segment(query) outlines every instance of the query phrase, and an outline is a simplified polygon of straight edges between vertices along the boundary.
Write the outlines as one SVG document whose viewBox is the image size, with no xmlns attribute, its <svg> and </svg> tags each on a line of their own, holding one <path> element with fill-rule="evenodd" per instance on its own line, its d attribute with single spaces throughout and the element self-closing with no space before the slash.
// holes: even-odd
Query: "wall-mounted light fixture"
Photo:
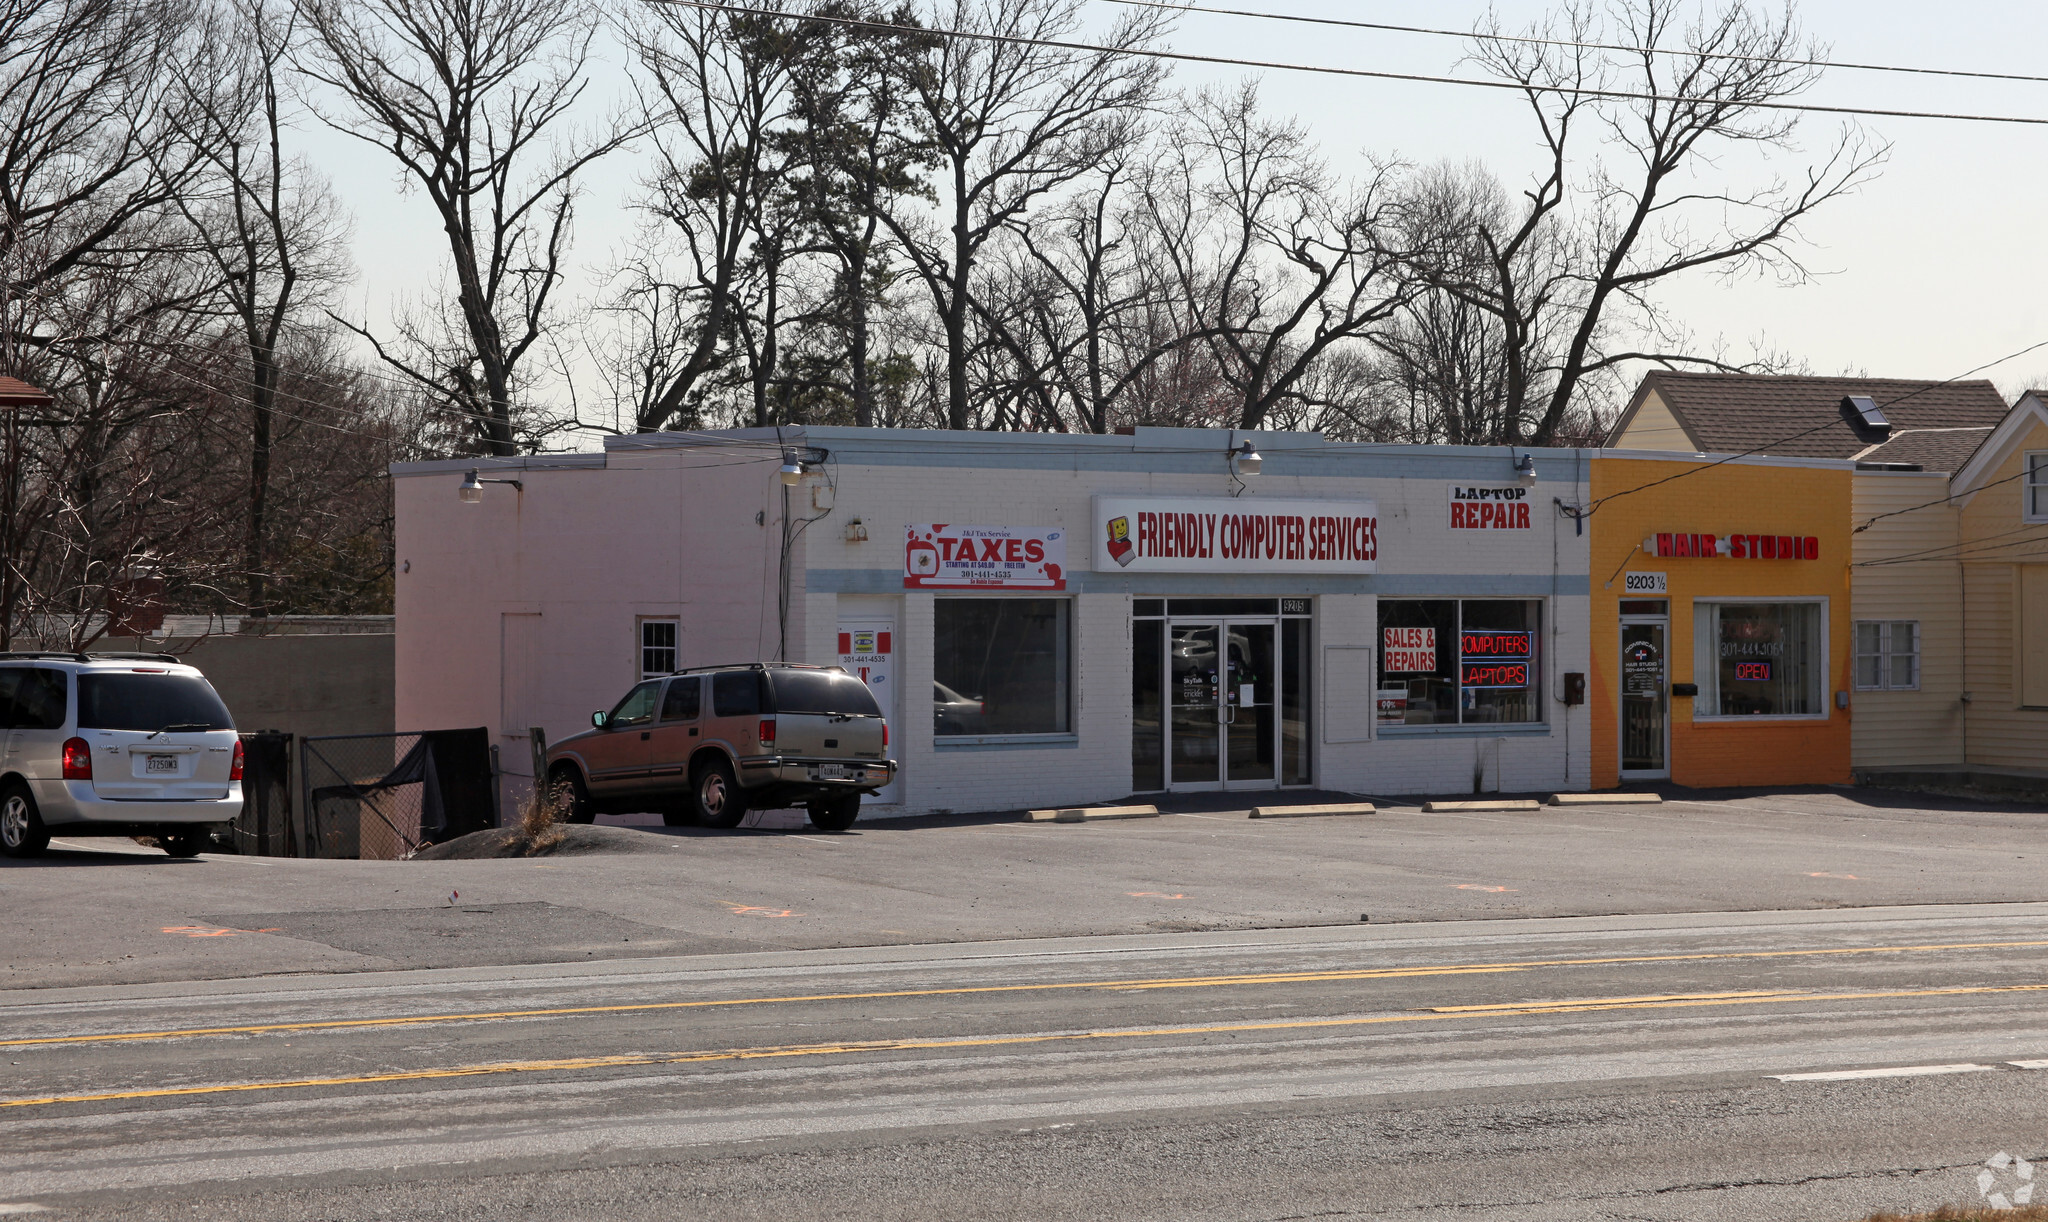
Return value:
<svg viewBox="0 0 2048 1222">
<path fill-rule="evenodd" d="M 1537 475 L 1534 456 L 1527 454 L 1514 455 L 1513 464 L 1513 470 L 1519 482 L 1526 486 L 1534 486 L 1537 482 Z"/>
<path fill-rule="evenodd" d="M 1251 440 L 1247 439 L 1237 446 L 1227 452 L 1230 469 L 1233 475 L 1242 476 L 1258 474 L 1262 466 L 1262 458 Z"/>
<path fill-rule="evenodd" d="M 805 475 L 822 466 L 829 454 L 827 450 L 814 447 L 805 450 L 785 449 L 782 454 L 783 462 L 777 474 L 782 484 L 787 487 L 796 487 L 800 485 Z"/>
<path fill-rule="evenodd" d="M 860 518 L 855 518 L 847 524 L 845 535 L 847 541 L 853 543 L 866 542 L 869 538 L 869 531 Z"/>
<path fill-rule="evenodd" d="M 474 468 L 465 473 L 464 479 L 458 488 L 458 498 L 462 503 L 471 504 L 479 503 L 482 498 L 484 484 L 505 484 L 523 492 L 523 482 L 517 479 L 479 478 L 479 472 Z"/>
</svg>

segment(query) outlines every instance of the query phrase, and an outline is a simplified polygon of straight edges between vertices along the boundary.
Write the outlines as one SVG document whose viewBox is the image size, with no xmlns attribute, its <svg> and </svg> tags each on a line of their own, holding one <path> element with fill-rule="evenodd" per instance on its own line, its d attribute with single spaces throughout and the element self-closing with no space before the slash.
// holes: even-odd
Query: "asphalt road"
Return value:
<svg viewBox="0 0 2048 1222">
<path fill-rule="evenodd" d="M 2048 1155 L 2048 1072 L 2008 1064 L 2048 1058 L 2048 904 L 1522 920 L 980 942 L 22 991 L 0 994 L 0 1208 L 40 1206 L 65 1219 L 1098 1219 L 1476 1218 L 1815 1222 L 1974 1197 L 1985 1158 Z M 1936 1066 L 1918 1076 L 1779 1081 L 1771 1075 Z"/>
<path fill-rule="evenodd" d="M 0 989 L 226 978 L 264 974 L 579 962 L 759 950 L 926 944 L 1060 936 L 1261 929 L 1394 922 L 2048 900 L 2042 809 L 1825 789 L 1615 809 L 1554 809 L 1518 814 L 1430 814 L 1395 804 L 1370 817 L 1250 821 L 1224 797 L 1159 819 L 1084 825 L 1033 825 L 987 818 L 863 823 L 853 833 L 617 828 L 630 853 L 528 860 L 370 862 L 208 857 L 178 862 L 125 841 L 59 841 L 43 860 L 0 863 L 0 899 L 9 920 L 0 944 Z"/>
</svg>

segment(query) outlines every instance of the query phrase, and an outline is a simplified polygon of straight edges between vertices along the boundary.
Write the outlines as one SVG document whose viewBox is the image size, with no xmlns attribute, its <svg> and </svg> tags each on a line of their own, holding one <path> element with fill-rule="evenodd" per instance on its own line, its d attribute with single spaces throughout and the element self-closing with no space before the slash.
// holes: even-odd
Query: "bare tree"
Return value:
<svg viewBox="0 0 2048 1222">
<path fill-rule="evenodd" d="M 757 245 L 766 198 L 784 170 L 785 158 L 773 148 L 772 134 L 788 120 L 790 75 L 795 61 L 821 33 L 785 18 L 789 0 L 769 0 L 761 15 L 737 15 L 679 6 L 653 6 L 630 26 L 630 38 L 646 87 L 641 101 L 655 158 L 642 206 L 657 223 L 648 245 L 657 256 L 640 255 L 629 262 L 617 305 L 631 309 L 644 337 L 621 352 L 637 385 L 632 429 L 655 432 L 693 415 L 717 379 L 743 358 L 739 334 L 750 272 L 759 272 Z"/>
<path fill-rule="evenodd" d="M 64 612 L 66 639 L 87 639 L 106 629 L 104 591 L 146 559 L 169 564 L 182 532 L 210 519 L 188 482 L 169 492 L 192 395 L 180 366 L 186 345 L 203 340 L 213 282 L 193 265 L 182 228 L 168 223 L 169 203 L 190 188 L 206 154 L 188 135 L 186 92 L 178 85 L 198 45 L 195 7 L 178 0 L 7 0 L 0 4 L 0 285 L 0 370 L 51 391 L 48 407 L 10 411 L 0 507 L 0 646 L 38 618 Z"/>
<path fill-rule="evenodd" d="M 327 91 L 313 107 L 331 127 L 387 151 L 430 201 L 447 240 L 455 285 L 450 320 L 433 313 L 402 328 L 411 354 L 393 354 L 364 327 L 354 327 L 393 368 L 470 416 L 478 442 L 490 454 L 515 454 L 514 395 L 521 382 L 521 364 L 547 329 L 554 292 L 561 284 L 577 174 L 633 137 L 634 129 L 618 122 L 575 142 L 558 142 L 585 90 L 595 15 L 584 0 L 301 0 L 299 12 L 310 37 L 294 63 Z"/>
<path fill-rule="evenodd" d="M 1233 392 L 1232 425 L 1246 429 L 1265 428 L 1275 412 L 1305 422 L 1318 410 L 1351 396 L 1332 396 L 1328 381 L 1313 376 L 1319 366 L 1398 313 L 1412 290 L 1403 274 L 1406 258 L 1389 239 L 1395 234 L 1392 208 L 1379 177 L 1362 185 L 1340 184 L 1322 165 L 1299 123 L 1270 121 L 1260 114 L 1256 87 L 1248 84 L 1231 93 L 1206 93 L 1193 101 L 1193 121 L 1173 142 L 1182 155 L 1175 172 L 1158 180 L 1149 201 L 1161 247 L 1171 261 L 1187 310 L 1201 328 L 1218 374 Z"/>
<path fill-rule="evenodd" d="M 1166 13 L 1148 9 L 1121 17 L 1098 41 L 1100 50 L 1070 50 L 1043 44 L 1069 39 L 1080 26 L 1085 0 L 947 0 L 936 8 L 934 26 L 972 36 L 939 39 L 915 80 L 918 98 L 938 160 L 939 218 L 936 232 L 929 211 L 912 205 L 890 208 L 883 215 L 931 299 L 943 335 L 948 426 L 961 430 L 974 425 L 969 374 L 976 266 L 985 248 L 1037 202 L 1087 174 L 1137 134 L 1139 113 L 1152 104 L 1164 74 L 1158 61 L 1123 53 L 1152 43 L 1170 27 Z"/>
<path fill-rule="evenodd" d="M 197 49 L 200 58 L 187 76 L 192 142 L 206 157 L 205 174 L 176 203 L 197 236 L 199 248 L 220 274 L 221 298 L 248 355 L 246 395 L 250 415 L 247 506 L 243 541 L 243 606 L 250 615 L 266 615 L 270 604 L 266 550 L 272 445 L 277 417 L 284 328 L 324 300 L 346 271 L 340 247 L 346 229 L 331 193 L 305 162 L 285 156 L 282 138 L 284 118 L 279 76 L 291 34 L 291 16 L 266 0 L 235 0 L 234 6 L 214 14 Z"/>
<path fill-rule="evenodd" d="M 1603 8 L 1593 0 L 1571 0 L 1551 23 L 1532 30 L 1540 41 L 1512 41 L 1496 23 L 1481 28 L 1473 58 L 1497 77 L 1520 85 L 1547 152 L 1544 165 L 1513 208 L 1480 206 L 1444 212 L 1439 239 L 1416 264 L 1425 280 L 1499 320 L 1504 404 L 1501 441 L 1547 444 L 1567 425 L 1586 381 L 1630 361 L 1728 367 L 1712 357 L 1655 343 L 1675 332 L 1653 298 L 1657 287 L 1686 273 L 1769 274 L 1794 283 L 1808 274 L 1796 251 L 1801 220 L 1874 177 L 1888 151 L 1851 127 L 1837 134 L 1822 154 L 1793 175 L 1752 190 L 1720 185 L 1733 154 L 1797 153 L 1798 118 L 1777 105 L 1804 93 L 1818 79 L 1821 49 L 1804 41 L 1789 11 L 1774 16 L 1743 0 L 1709 10 L 1686 0 L 1624 0 Z M 1617 334 L 1648 336 L 1650 347 L 1613 344 Z M 1617 54 L 1593 49 L 1604 42 L 1634 48 Z"/>
</svg>

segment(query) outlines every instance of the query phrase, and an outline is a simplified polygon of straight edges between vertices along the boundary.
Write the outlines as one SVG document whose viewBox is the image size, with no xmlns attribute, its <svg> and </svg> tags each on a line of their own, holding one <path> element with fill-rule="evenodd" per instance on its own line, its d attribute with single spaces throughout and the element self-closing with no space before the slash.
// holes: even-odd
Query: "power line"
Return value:
<svg viewBox="0 0 2048 1222">
<path fill-rule="evenodd" d="M 1442 84 L 1494 90 L 1613 100 L 1692 105 L 1716 100 L 1619 90 L 1584 88 L 1422 74 L 1243 59 L 1137 47 L 1114 47 L 1091 43 L 929 27 L 915 27 L 844 17 L 770 11 L 704 0 L 646 0 L 650 3 L 675 5 L 741 16 L 803 21 L 900 34 L 918 34 L 965 40 L 1171 61 L 1414 83 Z M 1730 108 L 1871 117 L 2048 126 L 2048 118 L 1952 112 L 1934 112 L 1767 101 L 1724 103 Z"/>
<path fill-rule="evenodd" d="M 1979 560 L 2003 561 L 2044 554 L 2040 551 L 2006 552 L 2001 549 L 2048 541 L 2048 533 L 2043 533 L 2027 538 L 1973 548 L 1957 544 L 1957 549 L 1949 554 L 1924 556 L 1908 555 L 1854 563 L 1851 567 L 1884 567 L 1900 564 Z M 2029 529 L 2042 529 L 2038 526 Z"/>
<path fill-rule="evenodd" d="M 2043 530 L 2041 524 L 2029 524 L 1994 534 L 1910 552 L 1881 557 L 1871 560 L 1854 562 L 1851 567 L 1865 567 L 1912 561 L 1928 560 L 1959 559 L 1970 554 L 1993 551 L 2047 539 L 2048 535 L 2039 534 L 2027 539 L 2009 539 L 2012 535 Z"/>
<path fill-rule="evenodd" d="M 1160 0 L 1104 0 L 1108 3 L 1181 12 L 1254 18 L 1284 22 L 1518 44 L 1609 51 L 1699 59 L 1805 67 L 1942 76 L 2048 84 L 2048 76 L 1898 65 L 1710 52 L 1467 31 L 1214 7 Z"/>
<path fill-rule="evenodd" d="M 1598 499 L 1581 512 L 1581 516 L 1589 516 L 1607 502 L 1699 473 L 1742 458 L 1763 454 L 1773 448 L 1815 433 L 1835 428 L 1839 422 L 1831 420 L 1822 425 L 1765 443 L 1757 447 L 1633 488 Z M 1957 382 L 2048 346 L 2048 340 L 2043 340 L 1939 382 L 1932 382 L 1880 405 L 1881 409 L 1893 407 L 1919 395 Z M 1912 512 L 1908 509 L 1895 512 Z"/>
</svg>

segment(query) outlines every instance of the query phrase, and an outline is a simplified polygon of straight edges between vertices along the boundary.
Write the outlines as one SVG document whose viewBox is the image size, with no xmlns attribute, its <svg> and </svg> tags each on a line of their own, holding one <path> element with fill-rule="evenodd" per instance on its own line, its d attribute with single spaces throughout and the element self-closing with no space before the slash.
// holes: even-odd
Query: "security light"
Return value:
<svg viewBox="0 0 2048 1222">
<path fill-rule="evenodd" d="M 464 479 L 458 487 L 458 496 L 461 503 L 474 504 L 481 502 L 484 484 L 505 484 L 523 492 L 523 483 L 517 479 L 480 478 L 477 469 L 471 469 L 465 473 Z"/>
<path fill-rule="evenodd" d="M 1537 473 L 1533 455 L 1523 454 L 1514 457 L 1513 468 L 1517 478 L 1524 486 L 1534 486 L 1537 481 Z"/>
<path fill-rule="evenodd" d="M 785 453 L 783 463 L 779 470 L 779 477 L 784 486 L 795 487 L 800 484 L 804 474 L 804 468 L 802 463 L 794 453 Z"/>
<path fill-rule="evenodd" d="M 1233 474 L 1241 476 L 1258 474 L 1262 465 L 1262 457 L 1256 450 L 1252 441 L 1246 439 L 1240 446 L 1228 452 L 1230 467 Z"/>
</svg>

